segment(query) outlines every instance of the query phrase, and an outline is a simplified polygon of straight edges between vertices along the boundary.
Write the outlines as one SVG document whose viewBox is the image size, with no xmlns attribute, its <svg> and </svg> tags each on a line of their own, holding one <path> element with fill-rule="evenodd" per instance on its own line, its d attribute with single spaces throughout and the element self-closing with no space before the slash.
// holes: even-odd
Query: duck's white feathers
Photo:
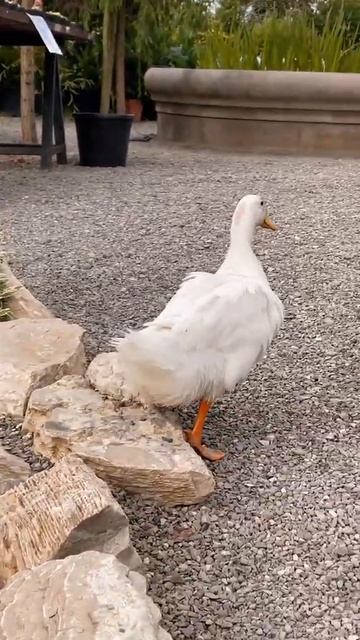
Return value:
<svg viewBox="0 0 360 640">
<path fill-rule="evenodd" d="M 200 272 L 189 275 L 158 317 L 138 331 L 130 331 L 123 338 L 112 341 L 119 352 L 126 382 L 135 395 L 152 404 L 167 406 L 181 406 L 203 398 L 212 400 L 233 389 L 237 383 L 245 379 L 252 368 L 263 356 L 282 323 L 283 309 L 281 302 L 271 290 L 267 282 L 245 276 L 218 272 L 214 274 Z"/>
</svg>

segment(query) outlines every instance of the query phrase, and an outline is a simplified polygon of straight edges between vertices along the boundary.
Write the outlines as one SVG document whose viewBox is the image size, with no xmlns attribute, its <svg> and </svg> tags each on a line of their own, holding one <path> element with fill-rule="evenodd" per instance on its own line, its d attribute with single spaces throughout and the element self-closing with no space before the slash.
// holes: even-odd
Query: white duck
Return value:
<svg viewBox="0 0 360 640">
<path fill-rule="evenodd" d="M 131 331 L 113 342 L 121 356 L 121 365 L 128 388 L 146 404 L 171 407 L 183 406 L 200 400 L 199 412 L 193 429 L 186 431 L 186 438 L 195 450 L 206 459 L 216 461 L 223 458 L 224 452 L 211 449 L 202 443 L 202 434 L 207 414 L 213 402 L 245 379 L 256 363 L 262 358 L 283 322 L 283 305 L 270 287 L 263 269 L 252 248 L 255 231 L 258 226 L 275 230 L 275 225 L 265 214 L 261 197 L 247 194 L 238 204 L 232 218 L 230 246 L 224 261 L 216 273 L 197 272 L 189 275 L 158 317 L 137 331 Z"/>
</svg>

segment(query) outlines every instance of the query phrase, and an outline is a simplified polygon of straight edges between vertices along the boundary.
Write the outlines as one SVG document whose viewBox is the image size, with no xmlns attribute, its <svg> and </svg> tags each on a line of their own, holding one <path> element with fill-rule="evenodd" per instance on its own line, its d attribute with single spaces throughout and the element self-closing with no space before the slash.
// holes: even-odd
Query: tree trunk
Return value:
<svg viewBox="0 0 360 640">
<path fill-rule="evenodd" d="M 115 56 L 115 82 L 116 104 L 116 113 L 125 113 L 126 109 L 125 100 L 125 29 L 126 17 L 125 0 L 118 12 Z"/>
<path fill-rule="evenodd" d="M 21 106 L 21 117 L 22 139 L 23 143 L 37 143 L 37 136 L 35 114 L 35 98 L 34 75 L 35 66 L 34 59 L 34 47 L 20 47 L 21 77 L 20 84 Z M 33 0 L 22 0 L 22 6 L 26 9 L 32 8 Z"/>
<path fill-rule="evenodd" d="M 111 4 L 110 0 L 107 0 L 104 10 L 103 21 L 103 47 L 102 70 L 101 101 L 100 108 L 100 112 L 104 114 L 109 113 L 111 96 L 113 83 L 115 48 L 117 21 L 117 11 L 111 10 Z"/>
</svg>

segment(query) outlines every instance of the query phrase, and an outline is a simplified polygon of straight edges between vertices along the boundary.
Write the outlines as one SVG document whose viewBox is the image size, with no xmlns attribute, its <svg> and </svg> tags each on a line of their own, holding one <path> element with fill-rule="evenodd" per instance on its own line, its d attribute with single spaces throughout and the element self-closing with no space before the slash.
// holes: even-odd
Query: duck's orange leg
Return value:
<svg viewBox="0 0 360 640">
<path fill-rule="evenodd" d="M 194 449 L 200 455 L 204 458 L 213 462 L 219 461 L 224 458 L 225 454 L 221 451 L 209 448 L 202 443 L 202 439 L 203 431 L 207 415 L 211 407 L 211 403 L 203 399 L 200 404 L 198 414 L 193 429 L 185 431 L 185 437 L 187 441 Z"/>
</svg>

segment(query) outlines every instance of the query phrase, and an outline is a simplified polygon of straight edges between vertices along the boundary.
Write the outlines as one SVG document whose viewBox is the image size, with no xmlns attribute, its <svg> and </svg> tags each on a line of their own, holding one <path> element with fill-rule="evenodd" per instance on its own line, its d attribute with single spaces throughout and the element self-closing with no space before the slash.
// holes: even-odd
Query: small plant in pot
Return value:
<svg viewBox="0 0 360 640">
<path fill-rule="evenodd" d="M 84 166 L 126 166 L 131 127 L 133 116 L 126 113 L 125 94 L 125 0 L 99 0 L 98 9 L 102 11 L 102 65 L 100 113 L 88 112 L 78 112 L 74 114 L 77 132 L 80 160 L 80 164 Z"/>
<path fill-rule="evenodd" d="M 144 92 L 143 77 L 146 70 L 134 50 L 130 48 L 129 44 L 127 42 L 129 51 L 126 59 L 125 70 L 126 99 L 125 104 L 127 113 L 132 114 L 134 122 L 140 122 L 142 118 L 143 107 L 142 100 L 142 96 Z"/>
</svg>

